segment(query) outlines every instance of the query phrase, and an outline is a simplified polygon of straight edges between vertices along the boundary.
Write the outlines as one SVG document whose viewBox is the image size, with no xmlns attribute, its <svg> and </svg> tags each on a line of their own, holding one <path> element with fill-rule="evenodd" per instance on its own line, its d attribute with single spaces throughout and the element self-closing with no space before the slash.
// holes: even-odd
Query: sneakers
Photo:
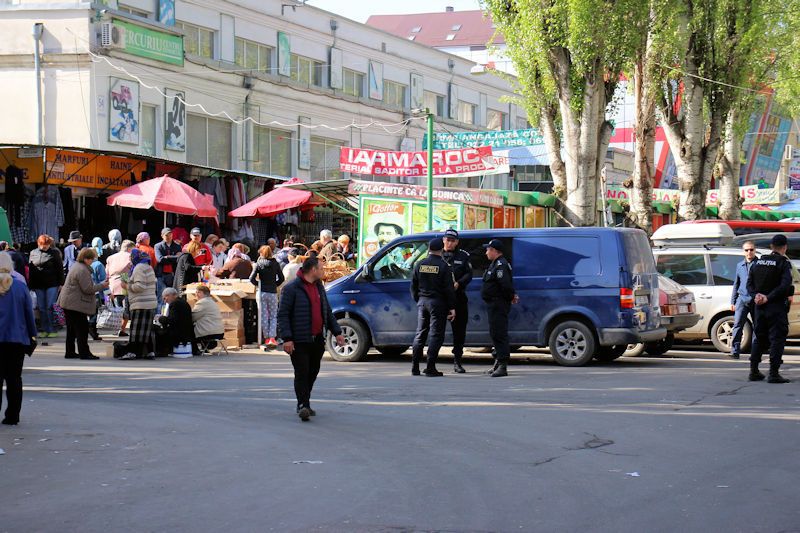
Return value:
<svg viewBox="0 0 800 533">
<path fill-rule="evenodd" d="M 765 379 L 765 375 L 756 369 L 755 371 L 751 371 L 748 377 L 748 380 L 752 382 L 753 381 L 761 381 Z"/>
<path fill-rule="evenodd" d="M 155 360 L 156 358 L 156 356 L 154 352 L 149 352 L 144 358 L 144 359 L 151 360 Z"/>
<path fill-rule="evenodd" d="M 307 407 L 304 406 L 299 409 L 297 414 L 303 422 L 307 422 L 309 419 L 311 415 L 311 410 Z"/>
<path fill-rule="evenodd" d="M 116 336 L 119 337 L 128 337 L 129 335 L 124 331 L 123 330 L 119 330 Z"/>
<path fill-rule="evenodd" d="M 491 374 L 490 373 L 490 377 L 503 377 L 508 376 L 507 369 L 507 364 L 505 363 L 500 363 L 495 371 Z"/>
<path fill-rule="evenodd" d="M 733 359 L 740 359 L 740 354 L 738 353 L 731 353 L 727 355 Z"/>
<path fill-rule="evenodd" d="M 430 369 L 426 368 L 423 372 L 426 376 L 431 377 L 441 377 L 445 375 L 441 372 L 435 369 Z"/>
<path fill-rule="evenodd" d="M 267 340 L 266 345 L 268 349 L 274 349 L 278 344 L 275 338 L 273 337 L 272 337 Z"/>
<path fill-rule="evenodd" d="M 778 373 L 770 373 L 769 378 L 768 376 L 767 382 L 769 383 L 776 384 L 789 383 L 792 381 L 789 379 L 785 378 Z"/>
<path fill-rule="evenodd" d="M 310 416 L 316 416 L 316 413 L 310 406 L 305 409 L 308 409 Z M 298 415 L 303 407 L 302 406 L 298 406 L 296 411 Z"/>
<path fill-rule="evenodd" d="M 132 360 L 137 358 L 136 354 L 130 353 L 126 353 L 119 359 L 126 360 Z"/>
<path fill-rule="evenodd" d="M 462 374 L 466 372 L 462 365 L 459 363 L 454 363 L 454 373 Z"/>
</svg>

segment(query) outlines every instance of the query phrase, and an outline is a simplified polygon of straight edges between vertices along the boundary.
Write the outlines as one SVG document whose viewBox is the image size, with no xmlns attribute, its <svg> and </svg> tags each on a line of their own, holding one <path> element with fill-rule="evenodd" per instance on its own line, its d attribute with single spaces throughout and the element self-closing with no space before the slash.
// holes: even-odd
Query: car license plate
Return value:
<svg viewBox="0 0 800 533">
<path fill-rule="evenodd" d="M 644 306 L 649 304 L 649 297 L 647 296 L 636 296 L 635 301 L 637 307 L 640 306 Z"/>
<path fill-rule="evenodd" d="M 688 307 L 688 305 L 680 305 L 679 304 L 678 309 L 679 314 L 684 314 L 689 312 Z"/>
</svg>

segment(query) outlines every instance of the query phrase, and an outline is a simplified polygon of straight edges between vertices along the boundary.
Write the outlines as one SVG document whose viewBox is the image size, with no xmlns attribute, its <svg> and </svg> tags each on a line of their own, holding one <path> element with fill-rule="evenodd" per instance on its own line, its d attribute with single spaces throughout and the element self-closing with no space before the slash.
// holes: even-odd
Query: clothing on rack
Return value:
<svg viewBox="0 0 800 533">
<path fill-rule="evenodd" d="M 38 235 L 32 235 L 30 225 L 32 204 L 33 192 L 32 188 L 29 186 L 24 189 L 24 197 L 20 212 L 20 216 L 16 221 L 9 217 L 9 225 L 13 241 L 18 243 L 27 244 L 35 241 Z"/>
<path fill-rule="evenodd" d="M 65 214 L 62 203 L 61 195 L 58 187 L 50 185 L 44 185 L 37 190 L 34 194 L 31 203 L 31 209 L 29 215 L 30 221 L 29 226 L 32 235 L 40 235 L 44 234 L 49 235 L 54 238 L 58 238 L 59 234 L 59 229 L 65 224 Z"/>
</svg>

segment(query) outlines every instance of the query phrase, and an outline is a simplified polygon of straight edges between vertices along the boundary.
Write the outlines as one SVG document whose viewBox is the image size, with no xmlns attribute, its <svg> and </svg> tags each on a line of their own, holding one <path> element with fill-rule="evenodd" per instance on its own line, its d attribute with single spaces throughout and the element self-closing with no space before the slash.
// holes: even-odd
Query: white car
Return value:
<svg viewBox="0 0 800 533">
<path fill-rule="evenodd" d="M 731 349 L 734 314 L 731 310 L 731 296 L 738 263 L 744 259 L 741 249 L 730 245 L 735 235 L 726 224 L 675 224 L 662 226 L 652 236 L 654 247 L 653 251 L 659 273 L 683 285 L 694 293 L 696 304 L 696 311 L 702 318 L 695 326 L 676 333 L 675 338 L 681 340 L 701 340 L 710 339 L 719 352 L 729 353 Z M 789 337 L 800 337 L 800 306 L 792 306 L 789 315 Z M 741 343 L 742 352 L 748 352 L 752 335 L 752 325 L 748 322 L 744 328 Z M 793 266 L 792 271 L 796 293 L 800 296 L 800 274 Z M 759 256 L 771 252 L 765 249 L 756 249 Z"/>
</svg>

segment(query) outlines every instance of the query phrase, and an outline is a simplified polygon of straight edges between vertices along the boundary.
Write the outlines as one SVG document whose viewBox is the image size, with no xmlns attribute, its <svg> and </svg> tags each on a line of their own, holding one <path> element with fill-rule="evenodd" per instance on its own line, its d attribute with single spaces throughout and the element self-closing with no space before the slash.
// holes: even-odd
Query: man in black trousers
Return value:
<svg viewBox="0 0 800 533">
<path fill-rule="evenodd" d="M 465 373 L 462 363 L 462 359 L 464 347 L 469 314 L 468 309 L 468 298 L 465 290 L 473 277 L 472 267 L 469 253 L 459 247 L 459 235 L 455 229 L 450 228 L 444 232 L 444 250 L 442 257 L 450 266 L 453 272 L 455 293 L 456 297 L 455 316 L 451 323 L 453 338 L 454 373 Z"/>
<path fill-rule="evenodd" d="M 295 374 L 294 383 L 297 401 L 297 413 L 303 422 L 316 415 L 310 404 L 311 392 L 320 370 L 322 356 L 325 350 L 326 329 L 334 335 L 339 346 L 344 346 L 345 342 L 341 329 L 333 314 L 321 281 L 323 271 L 316 257 L 310 257 L 303 262 L 296 278 L 283 287 L 278 312 L 278 332 L 284 342 L 283 350 L 290 355 Z"/>
</svg>

